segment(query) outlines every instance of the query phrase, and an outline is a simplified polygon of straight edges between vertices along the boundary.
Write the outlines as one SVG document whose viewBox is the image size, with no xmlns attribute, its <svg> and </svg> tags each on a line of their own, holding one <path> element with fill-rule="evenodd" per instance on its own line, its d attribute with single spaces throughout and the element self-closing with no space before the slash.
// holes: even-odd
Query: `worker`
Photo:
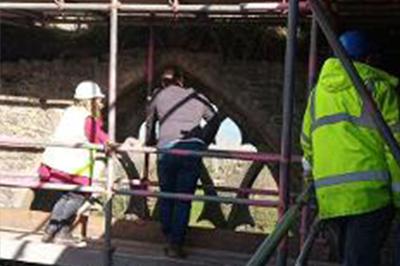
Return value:
<svg viewBox="0 0 400 266">
<path fill-rule="evenodd" d="M 82 81 L 76 88 L 74 96 L 74 104 L 66 109 L 58 125 L 52 138 L 53 142 L 76 143 L 87 143 L 106 144 L 109 142 L 109 138 L 102 128 L 101 111 L 103 107 L 103 100 L 105 96 L 101 91 L 99 85 L 92 81 Z M 55 147 L 51 146 L 46 148 L 38 171 L 40 177 L 43 182 L 48 182 L 68 184 L 73 184 L 85 186 L 91 185 L 93 178 L 98 178 L 103 170 L 103 163 L 96 161 L 96 151 L 82 148 Z M 70 244 L 76 243 L 78 239 L 73 238 L 71 231 L 71 227 L 77 212 L 90 194 L 72 191 L 63 193 L 63 194 L 54 205 L 42 239 L 43 242 L 51 242 L 54 240 L 59 243 Z"/>
<path fill-rule="evenodd" d="M 216 111 L 207 98 L 193 90 L 184 88 L 182 71 L 175 66 L 165 68 L 161 78 L 161 89 L 155 91 L 148 110 L 149 117 L 147 121 L 152 125 L 150 132 L 155 132 L 155 122 L 158 121 L 159 127 L 159 132 L 158 137 L 148 139 L 147 144 L 153 144 L 151 140 L 157 139 L 157 147 L 161 149 L 168 149 L 203 150 L 207 147 L 204 138 L 204 128 L 200 126 L 201 120 L 210 121 L 215 117 Z M 201 171 L 201 158 L 191 156 L 185 157 L 166 154 L 160 154 L 157 161 L 158 175 L 161 192 L 194 194 Z M 187 255 L 183 249 L 184 241 L 190 215 L 191 202 L 187 200 L 177 200 L 160 198 L 160 216 L 162 227 L 162 231 L 166 238 L 168 244 L 165 250 L 166 256 L 183 258 Z M 205 130 L 208 132 L 216 133 L 216 130 Z"/>
<path fill-rule="evenodd" d="M 392 159 L 384 140 L 378 131 L 360 96 L 339 59 L 331 57 L 327 59 L 323 65 L 315 88 L 311 91 L 303 121 L 301 143 L 307 163 L 311 166 L 318 204 L 319 218 L 337 224 L 341 230 L 341 242 L 340 252 L 344 266 L 375 266 L 380 265 L 380 251 L 388 232 L 393 215 L 393 200 L 391 188 L 393 176 L 393 168 Z M 373 65 L 373 60 L 376 50 L 366 34 L 360 31 L 347 31 L 340 36 L 340 41 L 381 112 L 387 124 L 393 128 L 400 122 L 400 112 L 399 99 L 395 90 L 398 85 L 398 79 Z"/>
</svg>

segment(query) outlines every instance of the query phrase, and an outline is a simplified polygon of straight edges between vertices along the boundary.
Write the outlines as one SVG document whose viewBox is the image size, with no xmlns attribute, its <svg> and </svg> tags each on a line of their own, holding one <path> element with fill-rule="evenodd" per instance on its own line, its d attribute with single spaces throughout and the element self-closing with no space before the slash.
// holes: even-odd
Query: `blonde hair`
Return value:
<svg viewBox="0 0 400 266">
<path fill-rule="evenodd" d="M 92 98 L 94 99 L 86 99 L 82 100 L 76 99 L 74 101 L 74 106 L 81 107 L 85 108 L 89 113 L 90 111 L 91 116 L 95 117 L 99 117 L 100 115 L 100 108 L 97 107 L 97 103 L 96 98 Z"/>
</svg>

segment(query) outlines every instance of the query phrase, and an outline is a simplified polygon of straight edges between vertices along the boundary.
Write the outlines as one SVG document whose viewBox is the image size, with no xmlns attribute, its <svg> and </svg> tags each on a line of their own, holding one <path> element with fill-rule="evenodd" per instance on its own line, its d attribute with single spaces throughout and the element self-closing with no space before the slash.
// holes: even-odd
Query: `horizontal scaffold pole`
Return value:
<svg viewBox="0 0 400 266">
<path fill-rule="evenodd" d="M 230 204 L 240 204 L 263 207 L 278 207 L 278 200 L 257 200 L 237 198 L 200 195 L 196 195 L 181 193 L 175 193 L 161 192 L 142 189 L 135 190 L 125 189 L 114 189 L 112 193 L 116 194 L 130 196 L 134 195 L 144 197 L 164 198 L 191 201 L 206 201 Z M 70 184 L 57 183 L 41 182 L 39 178 L 32 179 L 33 176 L 11 175 L 4 173 L 0 173 L 0 187 L 28 188 L 37 189 L 53 190 L 72 191 L 99 193 L 106 193 L 106 188 L 99 186 L 86 186 Z"/>
<path fill-rule="evenodd" d="M 116 194 L 123 195 L 128 195 L 145 197 L 162 198 L 182 200 L 189 201 L 202 201 L 222 203 L 231 204 L 239 204 L 255 206 L 264 207 L 277 207 L 279 202 L 275 200 L 256 200 L 246 199 L 227 197 L 214 196 L 198 195 L 179 193 L 159 192 L 146 190 L 135 190 L 121 189 L 119 190 L 114 190 Z"/>
<path fill-rule="evenodd" d="M 120 4 L 117 5 L 119 11 L 124 11 L 144 13 L 170 13 L 174 12 L 183 13 L 222 13 L 239 14 L 277 12 L 288 10 L 288 4 L 280 2 L 272 2 L 268 3 L 247 3 L 231 5 L 223 4 L 183 4 L 179 5 L 177 10 L 174 10 L 172 6 L 167 4 Z M 83 11 L 87 10 L 100 11 L 110 11 L 112 4 L 104 3 L 32 3 L 1 2 L 0 5 L 0 10 L 12 9 L 14 10 L 18 9 L 27 10 L 60 10 Z M 308 9 L 307 3 L 302 3 L 300 8 Z"/>
<path fill-rule="evenodd" d="M 102 187 L 98 186 L 87 186 L 71 184 L 42 182 L 38 177 L 33 178 L 33 176 L 20 176 L 12 175 L 5 173 L 0 173 L 0 187 L 26 188 L 37 189 L 51 190 L 72 191 L 83 192 L 98 193 L 102 193 L 106 190 Z"/>
<path fill-rule="evenodd" d="M 29 188 L 42 188 L 47 189 L 47 187 L 52 190 L 53 186 L 47 186 L 43 187 L 44 183 L 39 180 L 41 178 L 37 175 L 29 175 L 10 173 L 9 172 L 5 173 L 0 173 L 0 186 L 23 187 L 29 186 Z M 220 192 L 237 193 L 240 195 L 255 195 L 276 196 L 278 195 L 278 191 L 274 189 L 266 189 L 244 188 L 240 188 L 224 186 L 219 186 L 207 185 L 201 184 L 203 185 L 197 185 L 197 189 L 213 189 Z M 128 181 L 130 180 L 116 181 L 119 185 L 127 185 L 136 187 L 138 189 L 145 189 L 149 186 L 155 187 L 159 186 L 158 182 L 142 182 L 139 180 L 133 179 L 135 180 Z M 97 180 L 93 186 L 94 186 L 96 191 L 94 192 L 101 192 L 102 186 L 104 186 L 105 182 L 104 180 Z M 70 186 L 65 187 L 70 189 Z M 99 188 L 95 187 L 98 186 Z"/>
<path fill-rule="evenodd" d="M 239 188 L 224 186 L 217 186 L 205 184 L 202 184 L 197 186 L 198 189 L 207 188 L 214 189 L 217 191 L 233 193 L 233 192 L 238 193 L 243 195 L 252 194 L 264 195 L 273 196 L 277 196 L 278 194 L 278 190 L 274 189 L 265 189 L 245 188 Z M 159 186 L 158 182 L 151 181 L 149 182 L 145 182 L 142 184 L 136 184 L 132 183 L 132 185 L 137 186 L 143 185 L 144 186 L 148 185 L 153 186 Z"/>
<path fill-rule="evenodd" d="M 232 150 L 212 149 L 201 151 L 178 149 L 160 149 L 153 147 L 148 147 L 144 146 L 142 147 L 122 149 L 121 146 L 114 151 L 119 152 L 145 153 L 160 154 L 167 154 L 179 156 L 204 157 L 227 159 L 234 159 L 246 161 L 254 161 L 267 163 L 270 162 L 280 162 L 282 157 L 278 154 Z M 0 136 L 0 148 L 43 148 L 49 146 L 62 147 L 79 148 L 99 150 L 105 150 L 105 145 L 85 143 L 73 143 L 49 142 L 33 141 Z M 292 156 L 291 161 L 296 162 L 301 162 L 301 156 Z"/>
</svg>

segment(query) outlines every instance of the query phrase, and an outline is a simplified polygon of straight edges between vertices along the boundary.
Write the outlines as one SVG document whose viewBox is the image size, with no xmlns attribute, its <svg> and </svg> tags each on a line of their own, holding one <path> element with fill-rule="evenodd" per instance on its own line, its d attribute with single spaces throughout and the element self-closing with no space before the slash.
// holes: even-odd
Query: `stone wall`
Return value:
<svg viewBox="0 0 400 266">
<path fill-rule="evenodd" d="M 281 62 L 225 60 L 217 55 L 186 52 L 185 51 L 159 51 L 155 58 L 155 77 L 164 66 L 173 63 L 180 65 L 185 71 L 187 84 L 191 85 L 204 94 L 239 125 L 246 142 L 250 142 L 260 150 L 268 152 L 279 152 L 282 102 L 283 74 L 283 66 Z M 2 62 L 0 66 L 0 131 L 2 135 L 26 138 L 37 140 L 47 140 L 55 126 L 65 105 L 53 102 L 61 100 L 71 100 L 75 85 L 84 79 L 93 79 L 105 89 L 108 85 L 108 56 L 99 58 L 73 58 L 66 60 Z M 144 118 L 145 102 L 145 52 L 141 50 L 121 51 L 118 58 L 117 140 L 121 141 L 129 135 L 137 135 Z M 40 153 L 8 151 L 0 151 L 0 171 L 33 174 L 40 161 Z M 305 99 L 305 66 L 299 64 L 295 108 L 295 143 L 298 138 L 298 132 Z"/>
</svg>

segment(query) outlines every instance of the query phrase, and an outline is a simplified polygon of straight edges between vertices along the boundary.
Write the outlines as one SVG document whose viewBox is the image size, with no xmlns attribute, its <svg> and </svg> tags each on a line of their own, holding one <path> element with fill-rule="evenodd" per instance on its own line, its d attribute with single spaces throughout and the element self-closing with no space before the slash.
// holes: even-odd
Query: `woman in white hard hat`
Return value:
<svg viewBox="0 0 400 266">
<path fill-rule="evenodd" d="M 100 87 L 94 82 L 90 81 L 82 81 L 76 88 L 74 96 L 75 103 L 66 109 L 58 125 L 52 138 L 53 142 L 80 143 L 87 143 L 108 144 L 109 139 L 107 134 L 102 130 L 101 110 L 104 106 L 102 102 L 105 96 L 101 91 Z M 95 155 L 93 150 L 78 148 L 54 147 L 47 147 L 44 153 L 42 163 L 38 171 L 42 181 L 82 185 L 90 185 L 92 178 L 97 178 L 101 170 L 97 167 Z M 44 235 L 42 239 L 43 242 L 51 242 L 55 239 L 58 242 L 73 242 L 75 241 L 71 234 L 71 226 L 78 210 L 83 204 L 88 194 L 76 192 L 65 192 L 56 203 L 52 210 L 50 220 L 45 229 Z"/>
</svg>

